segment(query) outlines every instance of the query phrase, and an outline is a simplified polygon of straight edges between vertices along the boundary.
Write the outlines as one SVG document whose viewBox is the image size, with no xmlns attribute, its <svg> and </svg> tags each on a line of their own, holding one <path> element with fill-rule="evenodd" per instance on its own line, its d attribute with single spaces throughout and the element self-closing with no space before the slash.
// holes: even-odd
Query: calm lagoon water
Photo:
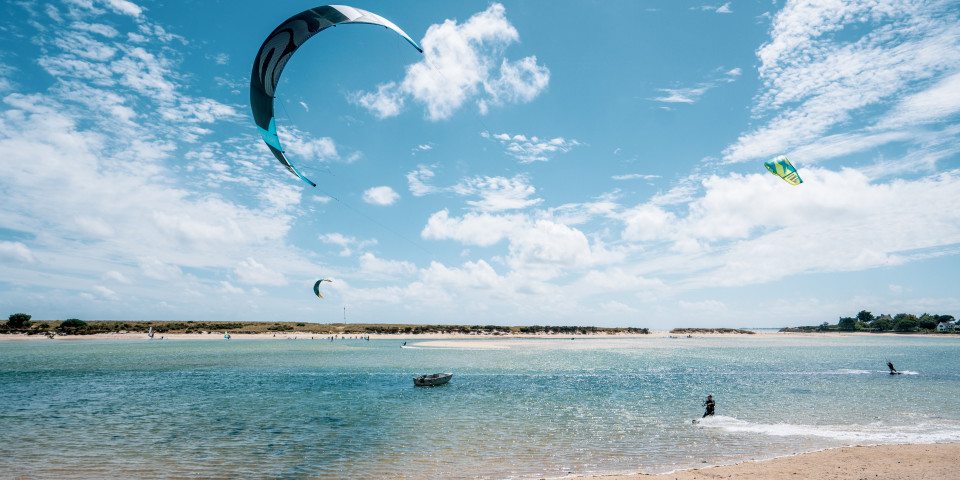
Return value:
<svg viewBox="0 0 960 480">
<path fill-rule="evenodd" d="M 0 342 L 0 476 L 36 478 L 312 478 L 401 479 L 554 478 L 571 474 L 653 472 L 763 458 L 842 445 L 960 441 L 960 337 L 857 337 L 815 338 L 645 338 L 446 341 L 441 347 L 401 348 L 398 340 L 224 340 L 154 341 L 40 340 Z M 454 371 L 453 381 L 439 388 L 414 388 L 411 376 L 440 371 Z M 717 399 L 717 416 L 693 425 L 708 392 Z M 887 359 L 907 374 L 887 375 Z M 506 347 L 490 349 L 485 341 Z"/>
</svg>

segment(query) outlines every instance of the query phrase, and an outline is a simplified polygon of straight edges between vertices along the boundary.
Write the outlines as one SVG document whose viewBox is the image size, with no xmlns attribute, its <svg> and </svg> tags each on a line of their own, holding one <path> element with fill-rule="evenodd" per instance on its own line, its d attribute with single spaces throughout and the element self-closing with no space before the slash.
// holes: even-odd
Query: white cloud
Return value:
<svg viewBox="0 0 960 480">
<path fill-rule="evenodd" d="M 506 103 L 526 103 L 531 101 L 541 92 L 546 89 L 550 78 L 550 74 L 548 69 L 537 64 L 535 55 L 515 62 L 510 62 L 504 59 L 500 67 L 500 77 L 496 79 L 489 79 L 485 84 L 485 89 L 490 96 L 489 100 L 482 98 L 478 101 L 482 115 L 487 112 L 489 104 L 498 105 Z"/>
<path fill-rule="evenodd" d="M 182 276 L 182 271 L 178 266 L 165 263 L 154 257 L 140 258 L 139 265 L 142 274 L 149 278 L 165 281 L 177 279 Z"/>
<path fill-rule="evenodd" d="M 164 108 L 160 110 L 160 114 L 166 119 L 171 121 L 193 123 L 212 123 L 222 120 L 238 120 L 242 117 L 233 106 L 226 105 L 211 99 L 198 99 L 189 103 L 182 103 L 172 108 Z"/>
<path fill-rule="evenodd" d="M 612 262 L 622 258 L 621 254 L 608 251 L 595 242 L 592 246 L 584 232 L 547 218 L 534 218 L 521 214 L 505 214 L 497 215 L 468 213 L 459 218 L 451 218 L 448 211 L 444 210 L 432 215 L 421 234 L 423 238 L 440 240 L 445 239 L 457 241 L 464 244 L 485 247 L 493 246 L 504 239 L 508 240 L 508 256 L 506 261 L 515 271 L 536 275 L 555 276 L 564 268 L 579 269 Z"/>
<path fill-rule="evenodd" d="M 536 161 L 548 161 L 550 156 L 557 153 L 566 153 L 575 147 L 582 146 L 582 142 L 572 139 L 568 140 L 562 137 L 556 137 L 552 139 L 545 139 L 534 136 L 530 137 L 520 134 L 491 134 L 482 131 L 481 136 L 497 141 L 506 147 L 507 154 L 516 158 L 523 163 L 530 163 Z"/>
<path fill-rule="evenodd" d="M 4 262 L 19 263 L 34 263 L 35 259 L 30 249 L 24 244 L 20 242 L 0 241 L 0 257 Z"/>
<path fill-rule="evenodd" d="M 103 280 L 108 280 L 114 282 L 125 284 L 130 284 L 131 282 L 128 278 L 121 273 L 115 270 L 112 270 L 105 273 L 102 277 Z"/>
<path fill-rule="evenodd" d="M 365 248 L 377 244 L 376 240 L 358 241 L 356 238 L 343 235 L 339 233 L 331 233 L 318 236 L 323 243 L 336 245 L 342 247 L 340 254 L 342 256 L 348 256 L 352 255 L 355 249 L 361 250 Z"/>
<path fill-rule="evenodd" d="M 623 174 L 621 175 L 614 175 L 610 177 L 614 180 L 633 180 L 637 179 L 644 180 L 653 180 L 661 177 L 660 175 L 646 174 Z"/>
<path fill-rule="evenodd" d="M 652 99 L 652 100 L 664 103 L 685 103 L 689 104 L 697 102 L 708 91 L 722 84 L 735 81 L 742 73 L 740 68 L 734 68 L 724 72 L 714 72 L 713 78 L 707 81 L 699 83 L 696 87 L 670 88 L 660 88 L 657 90 L 666 94 Z"/>
<path fill-rule="evenodd" d="M 643 204 L 629 209 L 620 215 L 625 227 L 623 231 L 624 240 L 645 242 L 670 238 L 675 227 L 676 217 L 673 213 L 666 211 L 658 206 L 650 204 Z"/>
<path fill-rule="evenodd" d="M 960 113 L 960 72 L 956 72 L 942 79 L 927 89 L 905 97 L 879 122 L 876 128 L 881 130 L 901 127 L 905 125 L 922 125 L 946 120 Z"/>
<path fill-rule="evenodd" d="M 426 239 L 452 239 L 467 245 L 490 246 L 504 239 L 508 233 L 527 222 L 524 217 L 517 215 L 497 215 L 469 213 L 460 218 L 451 218 L 447 209 L 432 214 L 420 235 Z"/>
<path fill-rule="evenodd" d="M 93 287 L 93 289 L 97 296 L 103 299 L 113 301 L 118 299 L 116 292 L 108 288 L 103 286 L 98 285 Z"/>
<path fill-rule="evenodd" d="M 370 204 L 382 206 L 386 206 L 394 204 L 400 197 L 398 193 L 388 186 L 380 186 L 376 187 L 373 187 L 364 191 L 363 196 L 364 201 Z"/>
<path fill-rule="evenodd" d="M 127 0 L 104 0 L 104 2 L 112 9 L 119 13 L 136 18 L 141 16 L 143 9 L 139 6 Z"/>
<path fill-rule="evenodd" d="M 234 270 L 234 274 L 239 282 L 244 284 L 255 285 L 283 286 L 288 283 L 282 274 L 266 267 L 252 258 L 248 258 L 240 262 Z"/>
<path fill-rule="evenodd" d="M 428 286 L 441 288 L 445 290 L 455 290 L 466 289 L 486 291 L 494 290 L 505 281 L 487 262 L 482 260 L 475 262 L 465 262 L 461 268 L 450 268 L 433 261 L 428 268 L 421 272 L 421 282 Z"/>
<path fill-rule="evenodd" d="M 646 263 L 647 268 L 697 272 L 678 286 L 692 288 L 713 285 L 737 286 L 770 281 L 801 273 L 851 271 L 902 264 L 913 259 L 926 258 L 927 250 L 960 245 L 960 213 L 948 206 L 960 191 L 960 171 L 948 172 L 910 182 L 901 180 L 874 184 L 862 171 L 846 169 L 838 172 L 808 167 L 804 172 L 806 182 L 795 188 L 770 175 L 754 174 L 749 175 L 711 176 L 703 181 L 704 192 L 687 205 L 685 215 L 672 212 L 650 202 L 633 207 L 616 216 L 624 222 L 623 240 L 639 242 L 658 257 L 656 261 Z"/>
<path fill-rule="evenodd" d="M 416 267 L 413 263 L 406 261 L 389 260 L 381 259 L 370 253 L 364 253 L 358 258 L 362 272 L 379 276 L 404 275 L 416 272 Z"/>
<path fill-rule="evenodd" d="M 724 315 L 728 310 L 727 306 L 722 302 L 715 300 L 708 300 L 690 301 L 680 300 L 677 304 L 679 308 L 700 315 Z"/>
<path fill-rule="evenodd" d="M 431 168 L 421 165 L 416 170 L 409 172 L 406 176 L 408 183 L 408 188 L 413 195 L 418 197 L 433 193 L 440 191 L 440 189 L 432 186 L 427 183 L 436 175 Z"/>
<path fill-rule="evenodd" d="M 479 176 L 461 179 L 458 183 L 452 186 L 442 187 L 435 186 L 428 183 L 436 175 L 430 167 L 420 165 L 417 170 L 411 171 L 406 175 L 410 191 L 416 196 L 422 196 L 439 193 L 451 193 L 462 196 L 479 196 L 481 200 L 467 200 L 466 203 L 474 210 L 485 212 L 493 212 L 526 208 L 540 204 L 543 200 L 539 198 L 529 198 L 537 192 L 525 175 L 518 175 L 512 178 Z"/>
<path fill-rule="evenodd" d="M 334 140 L 328 137 L 313 138 L 308 134 L 292 127 L 278 127 L 278 135 L 286 151 L 290 152 L 289 155 L 301 162 L 313 160 L 318 161 L 327 161 L 340 159 Z"/>
<path fill-rule="evenodd" d="M 770 117 L 753 130 L 743 134 L 723 152 L 727 162 L 738 162 L 774 156 L 787 150 L 817 143 L 822 136 L 833 134 L 832 129 L 843 126 L 848 130 L 850 122 L 862 123 L 872 107 L 882 107 L 898 99 L 917 85 L 955 73 L 960 60 L 960 14 L 944 2 L 918 3 L 907 0 L 879 3 L 871 1 L 834 2 L 790 2 L 774 18 L 771 40 L 757 51 L 761 64 L 758 70 L 765 89 L 757 97 L 754 112 L 758 118 Z M 920 108 L 928 106 L 930 97 L 919 94 L 902 102 L 891 118 L 922 123 L 928 121 Z M 954 97 L 946 92 L 945 105 L 933 107 L 929 118 L 940 118 L 956 110 Z M 880 123 L 885 128 L 909 128 L 909 124 Z M 862 24 L 875 25 L 883 23 L 883 28 L 856 29 Z M 947 77 L 943 86 L 953 85 Z"/>
<path fill-rule="evenodd" d="M 399 83 L 391 82 L 378 86 L 376 92 L 356 92 L 350 96 L 352 101 L 370 110 L 380 118 L 399 114 L 407 97 L 425 106 L 427 119 L 438 120 L 448 118 L 466 102 L 473 98 L 483 113 L 491 105 L 529 102 L 545 89 L 549 81 L 549 71 L 546 66 L 538 65 L 534 55 L 514 61 L 503 58 L 503 52 L 507 46 L 518 41 L 519 34 L 506 18 L 505 7 L 495 2 L 485 11 L 475 14 L 462 24 L 450 19 L 430 26 L 421 42 L 424 52 L 423 60 L 406 68 L 406 77 Z"/>
<path fill-rule="evenodd" d="M 695 103 L 710 87 L 697 87 L 695 88 L 682 88 L 674 89 L 662 88 L 658 90 L 666 94 L 665 96 L 655 97 L 653 100 L 666 103 Z"/>
<path fill-rule="evenodd" d="M 542 203 L 542 198 L 528 198 L 535 193 L 535 188 L 527 183 L 527 178 L 521 174 L 511 179 L 500 177 L 476 177 L 463 180 L 452 190 L 461 195 L 479 195 L 482 199 L 478 201 L 471 200 L 466 203 L 481 212 L 493 212 L 526 208 Z"/>
<path fill-rule="evenodd" d="M 376 92 L 356 92 L 352 94 L 349 99 L 351 102 L 363 107 L 373 112 L 375 116 L 382 119 L 398 115 L 401 111 L 404 103 L 404 93 L 398 84 L 391 82 L 390 83 L 379 85 Z"/>
<path fill-rule="evenodd" d="M 618 301 L 608 301 L 610 302 L 605 302 L 600 305 L 600 309 L 605 312 L 614 313 L 627 313 L 631 314 L 640 312 L 635 308 Z"/>
<path fill-rule="evenodd" d="M 219 283 L 220 287 L 218 290 L 221 293 L 238 296 L 244 295 L 244 291 L 241 287 L 236 287 L 230 283 L 226 281 L 222 281 Z"/>
<path fill-rule="evenodd" d="M 411 149 L 411 155 L 416 155 L 420 153 L 431 151 L 434 147 L 433 144 L 421 144 Z"/>
<path fill-rule="evenodd" d="M 691 7 L 690 6 L 690 10 L 698 10 L 706 12 L 711 12 L 724 14 L 725 13 L 733 13 L 732 9 L 730 8 L 731 2 L 728 2 L 724 4 L 719 6 L 715 4 L 704 5 Z"/>
</svg>

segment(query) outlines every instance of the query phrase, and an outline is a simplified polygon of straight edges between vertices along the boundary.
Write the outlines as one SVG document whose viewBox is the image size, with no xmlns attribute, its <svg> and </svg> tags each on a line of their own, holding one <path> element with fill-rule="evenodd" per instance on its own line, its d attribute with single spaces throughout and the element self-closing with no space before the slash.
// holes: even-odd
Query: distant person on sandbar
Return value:
<svg viewBox="0 0 960 480">
<path fill-rule="evenodd" d="M 703 405 L 706 407 L 705 413 L 704 413 L 702 418 L 705 418 L 706 416 L 710 416 L 714 415 L 715 411 L 715 401 L 712 399 L 712 395 L 708 395 Z"/>
</svg>

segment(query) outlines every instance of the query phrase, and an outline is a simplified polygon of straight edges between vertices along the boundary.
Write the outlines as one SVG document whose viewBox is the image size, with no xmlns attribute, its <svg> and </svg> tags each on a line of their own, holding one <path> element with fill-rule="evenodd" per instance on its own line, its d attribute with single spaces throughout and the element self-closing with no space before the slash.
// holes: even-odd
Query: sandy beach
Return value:
<svg viewBox="0 0 960 480">
<path fill-rule="evenodd" d="M 348 334 L 337 335 L 337 339 L 349 340 L 367 336 L 371 339 L 394 339 L 410 342 L 428 342 L 431 347 L 449 347 L 443 340 L 458 340 L 457 347 L 463 347 L 464 340 L 476 340 L 475 348 L 502 348 L 504 344 L 494 342 L 498 340 L 510 340 L 513 347 L 523 347 L 521 340 L 556 339 L 593 339 L 668 338 L 680 341 L 691 338 L 805 338 L 855 336 L 875 337 L 880 336 L 902 336 L 906 334 L 889 332 L 878 333 L 862 332 L 802 332 L 756 331 L 752 334 L 732 333 L 695 333 L 690 335 L 673 333 L 666 331 L 652 331 L 648 334 L 630 333 L 620 333 L 616 334 L 600 333 L 578 334 L 574 335 L 554 333 L 548 334 L 497 334 L 431 333 Z M 287 331 L 286 332 L 246 333 L 230 332 L 231 340 L 305 339 L 326 339 L 331 335 L 307 332 Z M 144 332 L 125 332 L 121 333 L 103 333 L 84 335 L 55 335 L 52 340 L 143 340 L 148 338 Z M 209 340 L 223 338 L 223 331 L 200 333 L 156 333 L 155 340 L 162 338 L 173 340 Z M 37 340 L 47 339 L 44 335 L 31 335 L 2 333 L 0 337 L 0 341 Z M 960 335 L 956 336 L 933 334 L 945 338 L 960 338 Z"/>
<path fill-rule="evenodd" d="M 960 473 L 957 468 L 960 463 L 960 443 L 941 444 L 919 444 L 846 447 L 784 457 L 763 461 L 748 462 L 732 465 L 717 466 L 659 474 L 612 475 L 577 477 L 581 480 L 656 480 L 662 479 L 689 480 L 707 480 L 730 479 L 754 480 L 805 479 L 858 480 L 875 479 L 888 480 L 943 479 L 960 478 Z"/>
</svg>

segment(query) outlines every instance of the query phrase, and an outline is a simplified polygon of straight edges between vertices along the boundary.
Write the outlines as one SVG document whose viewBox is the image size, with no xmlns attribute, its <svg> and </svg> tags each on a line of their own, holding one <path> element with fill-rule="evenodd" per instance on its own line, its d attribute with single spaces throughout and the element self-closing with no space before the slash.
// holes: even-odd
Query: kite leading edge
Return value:
<svg viewBox="0 0 960 480">
<path fill-rule="evenodd" d="M 320 279 L 315 283 L 314 288 L 314 292 L 315 294 L 318 298 L 322 299 L 324 298 L 320 292 L 320 286 L 322 282 L 332 282 L 332 280 L 328 279 Z"/>
<path fill-rule="evenodd" d="M 287 160 L 277 134 L 274 112 L 275 91 L 282 71 L 294 52 L 310 37 L 332 26 L 349 23 L 380 25 L 394 31 L 422 53 L 422 48 L 404 32 L 390 21 L 371 12 L 343 5 L 326 5 L 304 11 L 291 17 L 274 29 L 261 46 L 254 62 L 251 76 L 250 101 L 254 119 L 263 140 L 279 162 L 291 172 L 312 186 L 317 185 L 305 177 Z"/>
</svg>

